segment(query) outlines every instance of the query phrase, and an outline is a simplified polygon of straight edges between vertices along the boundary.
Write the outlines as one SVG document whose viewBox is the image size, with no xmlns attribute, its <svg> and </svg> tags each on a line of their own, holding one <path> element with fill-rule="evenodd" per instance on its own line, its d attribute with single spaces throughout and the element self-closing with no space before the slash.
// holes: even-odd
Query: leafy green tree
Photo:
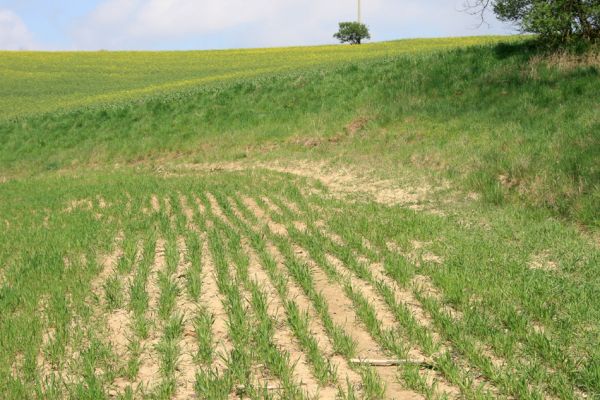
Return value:
<svg viewBox="0 0 600 400">
<path fill-rule="evenodd" d="M 500 20 L 516 24 L 522 32 L 538 34 L 542 41 L 552 43 L 567 43 L 577 40 L 593 41 L 600 39 L 600 0 L 467 0 L 467 9 L 482 16 L 491 8 Z"/>
<path fill-rule="evenodd" d="M 363 40 L 371 38 L 368 28 L 366 25 L 359 22 L 340 22 L 339 25 L 339 31 L 333 35 L 337 39 L 342 43 L 358 44 L 359 46 Z"/>
</svg>

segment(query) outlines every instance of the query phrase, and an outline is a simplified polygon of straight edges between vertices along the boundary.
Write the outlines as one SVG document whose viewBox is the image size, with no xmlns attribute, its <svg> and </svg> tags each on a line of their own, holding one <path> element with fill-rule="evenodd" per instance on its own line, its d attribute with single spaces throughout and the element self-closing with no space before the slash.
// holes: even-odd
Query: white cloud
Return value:
<svg viewBox="0 0 600 400">
<path fill-rule="evenodd" d="M 334 42 L 331 34 L 335 31 L 338 21 L 355 19 L 356 15 L 356 0 L 134 0 L 103 0 L 92 12 L 83 18 L 73 32 L 76 47 L 90 49 L 104 48 L 113 49 L 173 48 L 194 46 L 210 47 L 296 45 Z M 453 35 L 472 35 L 505 31 L 498 23 L 494 31 L 472 29 L 478 23 L 475 18 L 459 11 L 463 0 L 363 0 L 364 18 L 373 30 L 375 40 L 403 37 Z"/>
<path fill-rule="evenodd" d="M 36 48 L 32 33 L 30 32 L 25 24 L 20 17 L 10 10 L 0 9 L 0 49 L 5 50 L 24 50 Z"/>
</svg>

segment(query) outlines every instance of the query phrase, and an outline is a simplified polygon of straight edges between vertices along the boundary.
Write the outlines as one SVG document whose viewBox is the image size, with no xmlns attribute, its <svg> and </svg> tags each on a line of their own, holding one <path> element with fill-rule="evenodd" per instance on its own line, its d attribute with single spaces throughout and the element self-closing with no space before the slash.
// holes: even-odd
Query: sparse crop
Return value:
<svg viewBox="0 0 600 400">
<path fill-rule="evenodd" d="M 183 57 L 214 60 L 210 66 L 181 65 L 170 78 L 134 70 L 140 54 L 88 54 L 81 57 L 113 57 L 117 66 L 125 66 L 121 83 L 109 82 L 106 91 L 90 86 L 87 94 L 98 109 L 81 109 L 87 102 L 68 85 L 53 105 L 46 95 L 31 103 L 33 117 L 18 113 L 36 90 L 24 84 L 21 98 L 13 88 L 24 82 L 1 82 L 2 90 L 15 93 L 4 116 L 17 119 L 0 123 L 0 398 L 166 399 L 177 398 L 227 399 L 233 396 L 254 399 L 383 399 L 396 392 L 433 399 L 551 398 L 572 399 L 600 397 L 599 252 L 594 234 L 597 187 L 593 129 L 597 126 L 595 69 L 578 66 L 568 72 L 536 64 L 495 53 L 503 48 L 488 46 L 429 53 L 429 49 L 498 39 L 462 39 L 403 43 L 424 51 L 408 54 L 397 42 L 365 47 L 354 54 L 337 47 L 193 54 L 154 54 L 165 69 Z M 66 54 L 11 54 L 7 62 L 30 66 L 48 57 L 50 67 L 64 65 Z M 221 84 L 167 95 L 192 75 Z M 245 68 L 262 65 L 272 55 L 275 61 L 260 74 L 284 68 L 285 75 L 251 77 Z M 139 90 L 157 97 L 136 103 Z M 401 174 L 412 189 L 393 184 Z M 70 112 L 40 115 L 57 107 Z M 542 194 L 543 207 L 530 199 Z M 240 78 L 236 83 L 214 71 Z M 78 71 L 63 71 L 65 81 Z M 362 168 L 371 163 L 381 174 Z M 548 181 L 561 187 L 550 192 Z"/>
</svg>

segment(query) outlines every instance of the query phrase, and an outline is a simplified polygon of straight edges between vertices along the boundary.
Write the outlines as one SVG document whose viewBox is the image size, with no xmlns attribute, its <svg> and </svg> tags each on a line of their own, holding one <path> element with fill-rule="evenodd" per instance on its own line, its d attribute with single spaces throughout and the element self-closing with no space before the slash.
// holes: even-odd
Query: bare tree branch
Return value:
<svg viewBox="0 0 600 400">
<path fill-rule="evenodd" d="M 465 0 L 463 4 L 463 8 L 461 11 L 480 18 L 480 21 L 476 28 L 479 28 L 485 24 L 489 26 L 489 24 L 486 20 L 485 16 L 486 12 L 492 5 L 492 0 Z"/>
</svg>

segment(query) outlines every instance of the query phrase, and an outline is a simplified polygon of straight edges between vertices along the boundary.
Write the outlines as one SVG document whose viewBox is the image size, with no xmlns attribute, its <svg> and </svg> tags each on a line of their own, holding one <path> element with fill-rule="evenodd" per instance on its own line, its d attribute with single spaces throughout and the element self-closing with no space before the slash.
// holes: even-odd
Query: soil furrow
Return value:
<svg viewBox="0 0 600 400">
<path fill-rule="evenodd" d="M 296 217 L 301 217 L 305 216 L 305 214 L 299 207 L 296 203 L 284 197 L 278 197 L 281 202 L 293 213 L 294 213 Z"/>
<path fill-rule="evenodd" d="M 305 250 L 294 244 L 294 251 L 297 257 L 309 267 L 313 275 L 316 288 L 327 300 L 330 315 L 335 324 L 342 327 L 356 342 L 358 358 L 363 359 L 385 359 L 389 357 L 364 328 L 356 315 L 352 301 L 344 293 L 343 288 L 331 281 L 326 274 L 312 259 Z M 397 368 L 384 367 L 375 369 L 386 386 L 386 399 L 419 399 L 423 398 L 420 394 L 406 389 L 398 382 L 397 373 Z"/>
<path fill-rule="evenodd" d="M 316 396 L 321 399 L 335 399 L 337 392 L 334 388 L 327 387 L 319 390 L 319 385 L 310 368 L 306 354 L 303 352 L 292 331 L 287 324 L 285 316 L 279 313 L 286 313 L 276 290 L 272 284 L 268 276 L 263 270 L 256 254 L 247 242 L 243 241 L 243 247 L 249 258 L 248 272 L 251 279 L 255 281 L 263 290 L 266 294 L 269 300 L 268 309 L 269 316 L 275 321 L 278 328 L 273 337 L 274 342 L 279 349 L 287 352 L 290 356 L 291 361 L 295 366 L 293 374 L 297 384 L 305 384 L 306 391 L 310 398 Z"/>
<path fill-rule="evenodd" d="M 224 213 L 222 209 L 214 195 L 208 192 L 205 193 L 205 194 L 210 204 L 212 213 L 226 225 L 230 228 L 235 230 L 235 226 L 231 222 Z"/>
<path fill-rule="evenodd" d="M 376 292 L 374 288 L 366 282 L 355 277 L 353 273 L 344 266 L 343 262 L 337 258 L 329 254 L 326 255 L 327 260 L 334 269 L 338 275 L 349 282 L 353 289 L 359 291 L 363 296 L 369 300 L 377 315 L 377 318 L 382 329 L 387 330 L 393 330 L 396 326 L 395 318 L 392 312 L 389 308 Z"/>
<path fill-rule="evenodd" d="M 155 213 L 159 213 L 160 211 L 160 202 L 157 195 L 155 194 L 154 193 L 151 197 L 151 207 L 153 212 Z"/>
<path fill-rule="evenodd" d="M 171 203 L 171 201 L 169 197 L 164 197 L 163 200 L 164 204 L 164 208 L 165 214 L 168 218 L 169 222 L 169 224 L 172 230 L 175 230 L 176 223 L 175 216 L 173 213 L 173 209 Z"/>
<path fill-rule="evenodd" d="M 188 229 L 194 232 L 199 233 L 199 229 L 194 222 L 194 216 L 195 214 L 193 208 L 191 208 L 188 202 L 187 196 L 183 195 L 184 194 L 179 193 L 179 199 L 182 212 L 184 215 L 186 220 L 186 224 Z"/>
<path fill-rule="evenodd" d="M 369 266 L 374 279 L 383 283 L 390 288 L 394 295 L 396 303 L 403 305 L 409 310 L 417 323 L 427 328 L 434 340 L 438 342 L 441 340 L 434 328 L 433 322 L 431 318 L 424 310 L 422 306 L 411 291 L 403 288 L 393 279 L 388 276 L 385 271 L 385 267 L 380 263 L 370 263 Z"/>
<path fill-rule="evenodd" d="M 362 380 L 359 374 L 351 369 L 346 359 L 335 353 L 333 345 L 310 300 L 304 293 L 301 288 L 290 279 L 284 264 L 284 259 L 278 249 L 271 242 L 266 241 L 266 249 L 270 256 L 275 262 L 278 273 L 285 278 L 288 298 L 294 301 L 300 311 L 308 316 L 309 330 L 318 343 L 319 349 L 322 354 L 329 359 L 333 367 L 337 372 L 337 380 L 338 386 L 345 390 L 347 384 L 351 384 L 355 391 L 359 391 L 362 385 Z M 228 199 L 232 211 L 237 218 L 256 233 L 259 233 L 259 229 L 251 225 L 237 207 L 233 200 Z"/>
<path fill-rule="evenodd" d="M 434 322 L 429 313 L 425 311 L 422 304 L 415 296 L 412 290 L 409 290 L 403 287 L 395 280 L 387 275 L 384 265 L 379 262 L 369 262 L 365 257 L 360 261 L 367 264 L 369 267 L 374 279 L 388 286 L 394 294 L 396 303 L 405 306 L 418 324 L 428 329 L 433 341 L 439 345 L 440 353 L 449 352 L 454 352 L 451 345 L 443 339 L 435 326 Z M 424 294 L 431 295 L 438 301 L 441 297 L 439 290 L 435 288 L 428 278 L 418 278 L 419 275 L 411 281 L 411 286 L 417 290 L 426 287 Z M 475 383 L 484 388 L 489 393 L 498 393 L 498 389 L 485 380 L 480 377 L 476 377 Z M 494 356 L 486 349 L 482 348 L 481 351 L 492 363 L 496 367 L 501 367 L 504 363 Z M 469 370 L 472 368 L 466 361 L 461 359 L 454 362 L 464 370 Z M 448 314 L 453 318 L 461 314 L 457 312 Z M 363 242 L 370 244 L 367 240 L 363 238 Z M 447 311 L 446 307 L 443 311 Z"/>
<path fill-rule="evenodd" d="M 286 228 L 282 225 L 273 221 L 268 214 L 264 212 L 262 208 L 257 204 L 255 200 L 250 197 L 244 196 L 242 200 L 244 204 L 251 212 L 255 214 L 259 221 L 264 221 L 267 225 L 270 230 L 277 235 L 282 236 L 288 236 L 288 232 Z"/>
<path fill-rule="evenodd" d="M 357 390 L 361 388 L 362 384 L 362 379 L 359 374 L 352 370 L 347 360 L 340 355 L 335 353 L 332 342 L 327 333 L 315 309 L 310 300 L 304 293 L 300 287 L 290 278 L 284 264 L 284 258 L 274 244 L 267 242 L 267 250 L 277 264 L 278 272 L 284 276 L 288 282 L 287 287 L 289 298 L 293 299 L 297 304 L 300 311 L 308 315 L 310 331 L 316 339 L 323 354 L 330 360 L 337 371 L 338 384 L 345 388 L 347 381 Z"/>
<path fill-rule="evenodd" d="M 165 246 L 165 239 L 158 239 L 156 244 L 154 265 L 150 272 L 147 288 L 148 298 L 148 320 L 152 321 L 149 328 L 148 338 L 141 342 L 143 350 L 140 359 L 140 365 L 134 386 L 137 387 L 141 386 L 144 390 L 152 389 L 159 380 L 159 357 L 155 348 L 160 339 L 159 334 L 158 319 L 158 305 L 160 296 L 159 279 L 159 273 L 166 269 Z"/>
<path fill-rule="evenodd" d="M 198 350 L 198 346 L 195 329 L 193 322 L 195 316 L 198 310 L 198 306 L 187 297 L 185 289 L 185 279 L 186 273 L 190 265 L 187 259 L 187 247 L 184 239 L 180 237 L 177 241 L 177 246 L 179 254 L 179 261 L 175 275 L 179 291 L 176 302 L 176 310 L 184 317 L 183 336 L 180 342 L 180 356 L 178 361 L 176 378 L 177 386 L 174 400 L 181 400 L 193 398 L 195 394 L 194 386 L 197 367 L 194 361 L 194 357 Z"/>
<path fill-rule="evenodd" d="M 119 360 L 124 361 L 128 359 L 128 348 L 129 342 L 132 336 L 132 329 L 133 312 L 125 306 L 114 311 L 108 316 L 107 321 L 109 340 L 115 354 Z M 130 272 L 126 276 L 122 278 L 124 290 L 130 287 L 142 257 L 143 249 L 143 243 L 139 242 L 137 247 L 135 260 Z M 115 387 L 115 391 L 111 392 L 111 396 L 122 394 L 126 387 L 130 385 L 129 381 L 121 377 L 117 377 L 114 382 Z"/>
<path fill-rule="evenodd" d="M 114 241 L 113 252 L 102 257 L 100 261 L 101 270 L 97 277 L 91 282 L 91 289 L 94 295 L 101 299 L 103 298 L 102 293 L 103 287 L 106 281 L 114 271 L 115 266 L 116 267 L 119 260 L 123 255 L 122 245 L 124 238 L 124 233 L 119 231 Z"/>
<path fill-rule="evenodd" d="M 367 282 L 355 276 L 350 270 L 345 267 L 343 262 L 337 258 L 328 254 L 327 257 L 328 262 L 334 267 L 337 273 L 349 282 L 353 289 L 361 292 L 364 298 L 368 298 L 376 313 L 379 324 L 383 329 L 390 331 L 395 331 L 398 327 L 398 323 L 392 311 L 389 307 L 373 287 Z M 426 372 L 422 370 L 420 372 L 430 384 L 435 379 L 437 383 L 437 390 L 456 397 L 460 393 L 460 389 L 455 387 L 445 380 L 442 376 L 431 371 Z M 409 350 L 407 355 L 409 359 L 413 360 L 432 361 L 420 349 L 413 346 Z"/>
<path fill-rule="evenodd" d="M 266 196 L 261 196 L 261 200 L 264 202 L 268 209 L 270 213 L 278 214 L 281 215 L 283 214 L 280 208 Z"/>
<path fill-rule="evenodd" d="M 224 359 L 228 357 L 233 347 L 228 335 L 228 317 L 224 305 L 224 300 L 219 290 L 216 278 L 216 267 L 212 259 L 207 236 L 204 232 L 201 236 L 202 244 L 202 275 L 201 284 L 203 289 L 200 296 L 200 302 L 202 306 L 206 307 L 207 312 L 213 317 L 212 333 L 213 343 L 215 347 L 215 353 L 211 368 L 220 374 L 225 370 L 226 366 Z"/>
<path fill-rule="evenodd" d="M 206 209 L 200 198 L 196 196 L 194 196 L 194 202 L 196 205 L 198 211 L 201 215 L 205 215 L 206 211 Z"/>
</svg>

